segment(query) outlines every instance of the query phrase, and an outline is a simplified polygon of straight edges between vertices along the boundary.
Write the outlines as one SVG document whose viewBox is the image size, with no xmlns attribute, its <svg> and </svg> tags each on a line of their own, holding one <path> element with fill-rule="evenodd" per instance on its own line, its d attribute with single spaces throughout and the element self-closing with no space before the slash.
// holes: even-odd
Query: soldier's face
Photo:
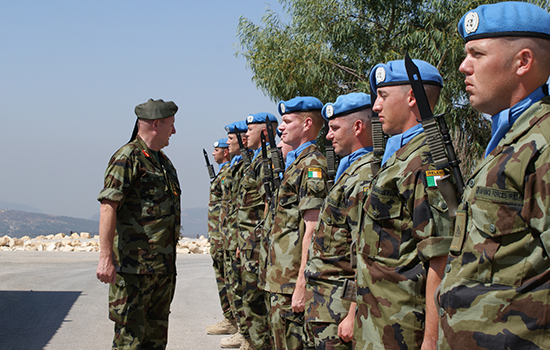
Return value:
<svg viewBox="0 0 550 350">
<path fill-rule="evenodd" d="M 174 125 L 175 121 L 175 117 L 171 115 L 171 117 L 160 119 L 157 124 L 157 135 L 161 149 L 169 145 L 169 139 L 171 135 L 176 133 L 175 127 Z"/>
<path fill-rule="evenodd" d="M 470 95 L 469 99 L 473 108 L 483 113 L 494 115 L 503 110 L 511 107 L 512 92 L 511 89 L 515 84 L 513 80 L 515 73 L 513 58 L 514 54 L 506 40 L 501 38 L 487 38 L 483 39 L 472 40 L 466 43 L 465 48 L 466 56 L 459 68 L 460 72 L 465 73 L 466 92 Z"/>
<path fill-rule="evenodd" d="M 335 153 L 340 156 L 344 156 L 348 155 L 352 153 L 353 139 L 355 137 L 353 127 L 353 123 L 344 116 L 342 117 L 338 117 L 329 121 L 329 131 L 326 136 L 327 140 L 331 141 L 334 148 Z"/>
<path fill-rule="evenodd" d="M 261 140 L 260 136 L 263 129 L 264 124 L 249 124 L 248 126 L 248 130 L 246 134 L 246 135 L 248 142 L 248 147 L 251 149 L 255 150 L 261 147 Z"/>
<path fill-rule="evenodd" d="M 216 147 L 212 153 L 212 157 L 213 156 L 216 163 L 219 164 L 223 163 L 226 156 L 225 153 L 227 150 L 227 148 Z"/>
<path fill-rule="evenodd" d="M 294 149 L 298 148 L 302 142 L 304 130 L 304 121 L 298 114 L 294 113 L 291 113 L 283 115 L 281 124 L 278 129 L 282 132 L 281 139 L 286 144 L 291 146 Z"/>
<path fill-rule="evenodd" d="M 379 114 L 379 119 L 382 124 L 383 130 L 387 135 L 396 135 L 408 130 L 410 122 L 410 108 L 408 103 L 409 101 L 410 90 L 408 86 L 401 86 L 386 86 L 377 89 L 377 98 L 374 103 L 372 110 Z"/>
<path fill-rule="evenodd" d="M 236 134 L 232 133 L 231 132 L 228 136 L 229 153 L 232 155 L 240 155 L 240 148 Z M 243 140 L 243 144 L 246 148 L 247 144 L 247 139 L 245 134 L 241 134 L 242 142 Z"/>
</svg>

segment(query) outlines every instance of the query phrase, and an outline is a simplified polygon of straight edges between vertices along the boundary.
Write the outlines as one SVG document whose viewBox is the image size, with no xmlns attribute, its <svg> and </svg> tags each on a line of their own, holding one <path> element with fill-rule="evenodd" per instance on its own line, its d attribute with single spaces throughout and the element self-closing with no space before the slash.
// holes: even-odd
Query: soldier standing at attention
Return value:
<svg viewBox="0 0 550 350">
<path fill-rule="evenodd" d="M 212 334 L 216 335 L 225 334 L 233 334 L 237 332 L 237 322 L 231 310 L 227 294 L 224 269 L 224 257 L 223 246 L 220 234 L 219 221 L 222 192 L 222 182 L 230 168 L 230 163 L 231 157 L 228 149 L 227 138 L 223 138 L 214 143 L 214 150 L 212 154 L 216 163 L 219 164 L 219 171 L 215 179 L 211 181 L 208 215 L 208 234 L 210 246 L 210 254 L 212 258 L 218 292 L 224 319 L 216 324 L 206 327 L 207 334 Z"/>
<path fill-rule="evenodd" d="M 105 172 L 104 187 L 97 198 L 101 202 L 100 221 L 100 256 L 96 274 L 100 282 L 109 283 L 109 318 L 115 322 L 115 334 L 112 349 L 165 349 L 167 344 L 168 321 L 171 302 L 174 294 L 176 274 L 176 246 L 180 232 L 180 188 L 175 168 L 161 149 L 169 145 L 169 137 L 177 132 L 174 127 L 175 115 L 178 108 L 174 103 L 151 99 L 147 102 L 136 106 L 135 111 L 138 118 L 132 139 L 113 155 Z"/>
<path fill-rule="evenodd" d="M 263 292 L 258 287 L 259 238 L 254 230 L 264 216 L 266 194 L 264 184 L 265 175 L 262 160 L 262 149 L 261 134 L 267 137 L 266 120 L 272 123 L 272 130 L 276 130 L 278 123 L 277 118 L 270 113 L 256 113 L 248 116 L 246 120 L 248 130 L 246 135 L 248 148 L 255 152 L 250 166 L 245 171 L 239 185 L 237 201 L 237 218 L 239 234 L 239 256 L 241 264 L 241 278 L 243 286 L 242 300 L 245 322 L 240 324 L 245 324 L 248 336 L 240 347 L 245 350 L 252 349 L 258 350 L 271 349 L 271 339 L 267 317 L 267 308 Z"/>
<path fill-rule="evenodd" d="M 350 246 L 353 240 L 357 238 L 359 221 L 363 196 L 368 187 L 373 175 L 370 163 L 375 160 L 372 154 L 371 97 L 364 93 L 351 93 L 338 97 L 334 103 L 328 103 L 323 107 L 322 116 L 330 124 L 327 139 L 331 141 L 336 154 L 342 158 L 339 165 L 334 185 L 330 190 L 321 209 L 309 251 L 309 258 L 305 270 L 307 281 L 308 296 L 311 295 L 306 302 L 305 321 L 309 341 L 318 349 L 352 349 L 353 331 L 355 315 L 355 303 L 341 299 L 344 280 L 355 280 L 355 271 L 350 262 Z"/>
<path fill-rule="evenodd" d="M 322 203 L 327 193 L 326 174 L 326 159 L 318 149 L 316 143 L 316 138 L 323 125 L 323 120 L 321 115 L 322 103 L 315 97 L 297 97 L 288 101 L 279 102 L 279 111 L 282 117 L 282 122 L 279 128 L 282 132 L 282 141 L 294 148 L 286 155 L 286 169 L 278 193 L 278 201 L 276 205 L 272 228 L 270 234 L 270 244 L 267 263 L 265 290 L 270 292 L 270 317 L 274 347 L 287 350 L 302 349 L 304 341 L 303 322 L 303 313 L 305 305 L 305 277 L 304 272 L 309 245 Z"/>
<path fill-rule="evenodd" d="M 226 125 L 225 129 L 228 134 L 229 154 L 233 156 L 227 175 L 222 181 L 222 201 L 220 213 L 220 232 L 223 244 L 225 265 L 224 266 L 226 286 L 231 309 L 239 324 L 239 332 L 235 333 L 232 337 L 222 339 L 220 343 L 220 347 L 225 348 L 239 348 L 245 339 L 250 337 L 248 333 L 243 312 L 242 300 L 243 290 L 240 271 L 240 260 L 237 254 L 238 244 L 238 232 L 236 202 L 238 194 L 239 184 L 246 169 L 241 152 L 237 134 L 241 139 L 245 148 L 247 145 L 246 133 L 248 129 L 245 120 Z"/>
<path fill-rule="evenodd" d="M 372 110 L 378 114 L 384 132 L 391 136 L 387 142 L 381 168 L 372 181 L 363 209 L 357 257 L 357 304 L 358 308 L 354 332 L 357 349 L 421 349 L 435 348 L 438 334 L 438 318 L 435 306 L 434 294 L 443 274 L 452 228 L 446 204 L 434 181 L 438 177 L 451 172 L 442 169 L 436 170 L 420 120 L 421 116 L 406 72 L 404 60 L 375 65 L 370 74 L 371 87 L 377 91 L 377 97 Z M 430 106 L 433 110 L 438 99 L 443 81 L 436 68 L 424 61 L 414 60 L 419 70 Z"/>
<path fill-rule="evenodd" d="M 466 91 L 470 96 L 471 106 L 480 112 L 492 115 L 492 136 L 483 159 L 464 188 L 463 201 L 457 216 L 454 234 L 440 291 L 440 332 L 439 345 L 441 349 L 550 349 L 550 147 L 550 100 L 546 83 L 550 74 L 550 16 L 547 11 L 528 3 L 504 2 L 479 7 L 465 14 L 459 22 L 458 29 L 465 42 L 465 58 L 459 69 L 465 75 Z"/>
</svg>

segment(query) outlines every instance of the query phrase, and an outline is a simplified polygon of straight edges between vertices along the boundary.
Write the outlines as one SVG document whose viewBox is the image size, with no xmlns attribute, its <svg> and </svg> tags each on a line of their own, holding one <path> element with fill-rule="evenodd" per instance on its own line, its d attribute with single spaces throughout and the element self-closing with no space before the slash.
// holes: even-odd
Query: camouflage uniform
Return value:
<svg viewBox="0 0 550 350">
<path fill-rule="evenodd" d="M 241 279 L 243 287 L 242 300 L 246 329 L 256 350 L 271 349 L 271 340 L 267 318 L 267 309 L 263 292 L 258 287 L 258 282 L 259 238 L 254 230 L 264 216 L 265 204 L 264 198 L 265 194 L 263 183 L 264 176 L 262 156 L 258 155 L 253 160 L 240 181 L 237 200 L 238 243 L 240 252 L 241 268 Z"/>
<path fill-rule="evenodd" d="M 433 181 L 432 175 L 442 175 L 444 170 L 435 170 L 425 138 L 424 133 L 420 133 L 388 159 L 371 183 L 368 196 L 364 202 L 357 260 L 357 312 L 354 333 L 357 342 L 356 349 L 419 349 L 423 341 L 426 297 L 425 290 L 430 258 L 447 255 L 450 241 L 451 224 L 446 204 Z"/>
<path fill-rule="evenodd" d="M 363 198 L 373 177 L 370 163 L 375 160 L 372 153 L 368 153 L 357 159 L 340 177 L 330 191 L 322 207 L 309 251 L 309 258 L 305 271 L 307 282 L 308 294 L 313 296 L 306 301 L 305 322 L 309 340 L 315 343 L 315 349 L 351 349 L 351 342 L 345 343 L 338 337 L 338 323 L 347 316 L 351 302 L 341 299 L 343 283 L 345 279 L 355 279 L 355 272 L 350 263 L 350 246 L 353 240 L 357 238 L 358 226 Z"/>
<path fill-rule="evenodd" d="M 463 197 L 464 202 L 459 209 L 445 276 L 441 285 L 440 304 L 440 348 L 497 349 L 550 349 L 549 327 L 550 323 L 550 219 L 549 215 L 550 197 L 546 193 L 550 188 L 550 98 L 546 96 L 523 113 L 493 151 L 481 162 L 466 186 Z"/>
<path fill-rule="evenodd" d="M 158 151 L 160 163 L 142 140 L 138 138 L 119 149 L 113 156 L 105 173 L 104 188 L 98 196 L 98 201 L 107 200 L 118 202 L 116 226 L 117 235 L 114 240 L 114 257 L 117 274 L 116 281 L 109 289 L 109 303 L 110 319 L 115 322 L 115 338 L 113 344 L 113 349 L 162 349 L 166 348 L 167 338 L 169 307 L 173 297 L 175 286 L 175 249 L 180 230 L 180 188 L 175 168 L 162 151 Z"/>
<path fill-rule="evenodd" d="M 219 228 L 222 192 L 222 180 L 230 169 L 229 162 L 221 167 L 216 177 L 212 182 L 210 186 L 210 192 L 208 214 L 208 237 L 210 245 L 210 254 L 212 258 L 221 307 L 224 317 L 228 319 L 233 318 L 227 295 L 224 267 L 224 255 L 222 241 Z"/>
<path fill-rule="evenodd" d="M 300 349 L 303 345 L 303 314 L 293 314 L 291 307 L 291 301 L 300 266 L 302 249 L 302 243 L 305 227 L 302 214 L 308 210 L 316 210 L 320 208 L 327 193 L 326 176 L 326 159 L 319 151 L 316 145 L 312 144 L 305 148 L 292 164 L 287 169 L 278 192 L 278 199 L 270 237 L 270 246 L 268 254 L 265 289 L 271 293 L 270 301 L 271 309 L 270 315 L 271 319 L 272 335 L 277 349 Z"/>
<path fill-rule="evenodd" d="M 228 297 L 232 311 L 239 322 L 241 329 L 241 335 L 246 327 L 244 320 L 242 306 L 242 295 L 243 291 L 240 274 L 240 261 L 236 255 L 238 244 L 238 234 L 236 204 L 236 200 L 238 193 L 239 183 L 245 169 L 242 159 L 233 164 L 227 174 L 222 180 L 222 201 L 220 215 L 220 231 L 224 253 L 224 266 L 226 286 Z"/>
</svg>

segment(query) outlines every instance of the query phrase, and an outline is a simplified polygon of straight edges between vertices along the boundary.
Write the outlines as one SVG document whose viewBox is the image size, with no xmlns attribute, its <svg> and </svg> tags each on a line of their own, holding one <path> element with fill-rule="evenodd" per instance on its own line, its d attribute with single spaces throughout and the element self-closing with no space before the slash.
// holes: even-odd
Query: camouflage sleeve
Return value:
<svg viewBox="0 0 550 350">
<path fill-rule="evenodd" d="M 527 176 L 525 184 L 524 203 L 521 215 L 524 218 L 529 218 L 529 225 L 539 233 L 541 242 L 547 255 L 550 256 L 550 213 L 548 209 L 550 205 L 550 150 L 548 147 L 543 154 L 538 159 L 534 167 L 534 172 Z"/>
<path fill-rule="evenodd" d="M 415 197 L 419 196 L 425 199 L 426 203 L 429 203 L 429 208 L 433 220 L 431 233 L 418 244 L 418 255 L 423 261 L 427 261 L 434 257 L 445 256 L 448 254 L 450 245 L 452 238 L 452 222 L 449 215 L 446 203 L 443 198 L 434 181 L 428 179 L 431 174 L 429 172 L 434 170 L 422 172 L 421 181 L 416 188 Z M 441 169 L 435 172 L 443 172 Z M 413 221 L 415 219 L 413 214 Z"/>
<path fill-rule="evenodd" d="M 302 173 L 302 182 L 299 195 L 300 196 L 299 207 L 301 214 L 308 210 L 315 210 L 320 209 L 328 192 L 327 181 L 326 168 L 319 164 L 305 167 Z"/>
<path fill-rule="evenodd" d="M 126 197 L 131 188 L 134 177 L 136 173 L 134 170 L 134 164 L 127 153 L 127 152 L 118 151 L 111 159 L 105 173 L 104 180 L 104 187 L 101 191 L 97 199 L 100 202 L 105 199 L 117 202 L 119 202 L 119 206 L 123 204 Z"/>
</svg>

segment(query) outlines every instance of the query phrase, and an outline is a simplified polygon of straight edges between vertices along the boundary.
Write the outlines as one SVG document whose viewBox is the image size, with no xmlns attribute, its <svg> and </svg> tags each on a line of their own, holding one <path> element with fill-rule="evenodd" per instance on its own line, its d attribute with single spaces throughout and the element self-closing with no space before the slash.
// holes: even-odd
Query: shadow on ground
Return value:
<svg viewBox="0 0 550 350">
<path fill-rule="evenodd" d="M 64 319 L 82 292 L 70 291 L 0 291 L 0 328 L 2 332 L 0 339 L 0 349 L 18 349 L 33 350 L 43 349 L 61 326 L 63 322 L 71 322 Z"/>
</svg>

